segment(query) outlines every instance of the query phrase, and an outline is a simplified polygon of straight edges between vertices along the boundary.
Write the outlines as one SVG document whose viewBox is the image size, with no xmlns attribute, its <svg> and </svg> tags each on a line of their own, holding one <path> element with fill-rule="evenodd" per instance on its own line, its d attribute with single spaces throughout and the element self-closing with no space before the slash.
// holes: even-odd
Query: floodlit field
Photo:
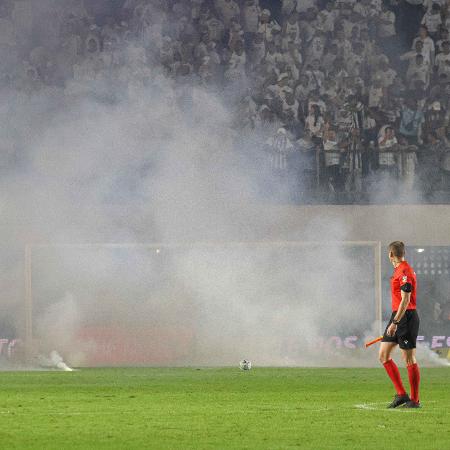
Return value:
<svg viewBox="0 0 450 450">
<path fill-rule="evenodd" d="M 159 369 L 155 368 L 87 369 L 71 373 L 51 372 L 2 372 L 0 395 L 0 448 L 5 449 L 175 449 L 353 449 L 429 449 L 444 450 L 450 448 L 450 368 L 422 369 L 422 410 L 385 410 L 393 391 L 382 369 L 335 369 L 255 368 L 248 372 L 233 368 L 211 369 Z M 406 373 L 402 369 L 403 378 L 407 382 Z"/>
</svg>

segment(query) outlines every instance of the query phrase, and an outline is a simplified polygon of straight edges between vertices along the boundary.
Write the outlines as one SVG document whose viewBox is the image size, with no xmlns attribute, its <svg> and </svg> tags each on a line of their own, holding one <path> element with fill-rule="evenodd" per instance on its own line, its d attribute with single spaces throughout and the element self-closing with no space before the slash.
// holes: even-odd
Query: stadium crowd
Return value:
<svg viewBox="0 0 450 450">
<path fill-rule="evenodd" d="M 114 92 L 130 95 L 161 77 L 171 80 L 177 86 L 197 85 L 228 98 L 235 113 L 237 127 L 254 137 L 262 164 L 273 181 L 270 189 L 287 188 L 296 196 L 315 191 L 328 201 L 334 201 L 343 193 L 355 202 L 378 190 L 420 191 L 431 198 L 437 191 L 450 192 L 450 8 L 447 0 L 329 0 L 284 0 L 280 2 L 259 0 L 64 0 L 64 5 L 54 0 L 42 0 L 54 4 L 52 17 L 39 18 L 36 2 L 29 0 L 1 0 L 0 5 L 1 88 L 14 88 L 26 96 L 50 88 L 63 90 L 68 95 L 75 95 L 94 82 L 115 86 Z"/>
</svg>

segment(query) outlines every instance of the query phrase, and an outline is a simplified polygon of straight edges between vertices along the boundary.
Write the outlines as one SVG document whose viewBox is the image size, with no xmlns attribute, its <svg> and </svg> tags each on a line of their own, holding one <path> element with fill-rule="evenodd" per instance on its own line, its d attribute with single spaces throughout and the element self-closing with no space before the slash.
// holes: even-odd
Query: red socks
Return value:
<svg viewBox="0 0 450 450">
<path fill-rule="evenodd" d="M 419 395 L 420 373 L 419 368 L 416 362 L 414 364 L 407 366 L 409 381 L 411 389 L 411 393 L 410 396 L 411 400 L 416 401 L 414 402 L 419 402 Z"/>
<path fill-rule="evenodd" d="M 391 359 L 384 364 L 385 370 L 392 381 L 396 390 L 397 394 L 401 396 L 406 395 L 406 392 L 404 388 L 398 368 L 394 361 Z M 420 373 L 417 363 L 407 366 L 409 380 L 411 391 L 410 395 L 410 399 L 415 402 L 419 402 L 419 395 Z"/>
<path fill-rule="evenodd" d="M 383 364 L 386 371 L 393 383 L 397 393 L 400 397 L 401 396 L 407 395 L 403 385 L 398 367 L 392 359 L 391 359 Z M 408 366 L 408 373 L 410 373 L 409 371 L 412 366 Z M 418 368 L 417 373 L 418 375 Z M 410 378 L 411 381 L 411 375 Z"/>
</svg>

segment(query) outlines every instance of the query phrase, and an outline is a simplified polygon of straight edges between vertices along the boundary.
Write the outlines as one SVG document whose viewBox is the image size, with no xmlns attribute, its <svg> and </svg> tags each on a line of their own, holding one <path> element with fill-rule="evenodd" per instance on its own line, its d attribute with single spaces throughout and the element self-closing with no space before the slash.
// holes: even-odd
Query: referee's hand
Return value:
<svg viewBox="0 0 450 450">
<path fill-rule="evenodd" d="M 394 336 L 397 330 L 397 325 L 396 325 L 393 323 L 391 323 L 388 328 L 387 331 L 387 335 L 390 337 Z"/>
</svg>

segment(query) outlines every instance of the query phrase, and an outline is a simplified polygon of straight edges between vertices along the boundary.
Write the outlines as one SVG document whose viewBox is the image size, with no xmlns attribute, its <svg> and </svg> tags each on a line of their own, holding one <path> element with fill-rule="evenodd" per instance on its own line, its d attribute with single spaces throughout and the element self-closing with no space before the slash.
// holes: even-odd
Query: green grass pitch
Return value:
<svg viewBox="0 0 450 450">
<path fill-rule="evenodd" d="M 256 368 L 246 373 L 236 368 L 152 368 L 86 369 L 70 373 L 52 372 L 1 372 L 0 407 L 0 447 L 5 450 L 14 449 L 245 449 L 397 449 L 450 449 L 450 368 L 436 368 L 422 369 L 422 410 L 387 410 L 386 406 L 393 393 L 389 380 L 382 369 L 340 369 Z M 407 386 L 406 372 L 402 368 L 402 375 Z"/>
</svg>

